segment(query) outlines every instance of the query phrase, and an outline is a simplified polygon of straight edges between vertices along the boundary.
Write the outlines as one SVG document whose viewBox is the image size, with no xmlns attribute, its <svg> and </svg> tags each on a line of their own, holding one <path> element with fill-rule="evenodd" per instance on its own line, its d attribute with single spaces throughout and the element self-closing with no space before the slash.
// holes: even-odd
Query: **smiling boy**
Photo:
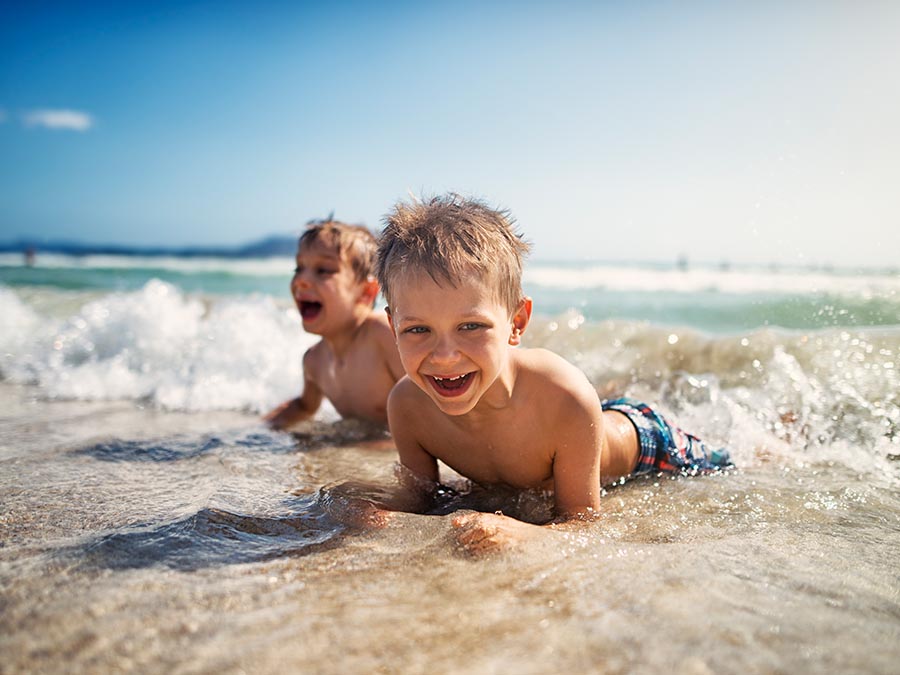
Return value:
<svg viewBox="0 0 900 675">
<path fill-rule="evenodd" d="M 667 422 L 645 405 L 623 399 L 603 406 L 586 376 L 558 355 L 543 349 L 517 348 L 531 317 L 532 303 L 521 290 L 522 259 L 529 247 L 515 234 L 509 216 L 478 201 L 451 194 L 424 202 L 400 203 L 388 217 L 379 243 L 377 275 L 388 302 L 387 310 L 406 376 L 397 383 L 388 400 L 388 419 L 408 487 L 416 487 L 427 509 L 427 498 L 439 486 L 438 459 L 475 483 L 553 490 L 556 518 L 546 526 L 531 525 L 499 514 L 471 513 L 454 518 L 458 541 L 469 551 L 478 552 L 502 547 L 537 535 L 544 528 L 568 528 L 599 514 L 601 486 L 639 471 L 664 470 L 708 471 L 715 468 L 704 445 Z"/>
<path fill-rule="evenodd" d="M 295 270 L 290 287 L 305 331 L 323 337 L 319 342 L 306 351 L 303 360 L 304 384 L 301 396 L 281 404 L 263 418 L 273 428 L 284 429 L 311 417 L 318 409 L 324 396 L 341 415 L 387 425 L 386 401 L 393 384 L 404 374 L 385 314 L 373 308 L 380 287 L 372 275 L 376 245 L 374 235 L 365 227 L 328 220 L 311 222 L 299 239 Z"/>
</svg>

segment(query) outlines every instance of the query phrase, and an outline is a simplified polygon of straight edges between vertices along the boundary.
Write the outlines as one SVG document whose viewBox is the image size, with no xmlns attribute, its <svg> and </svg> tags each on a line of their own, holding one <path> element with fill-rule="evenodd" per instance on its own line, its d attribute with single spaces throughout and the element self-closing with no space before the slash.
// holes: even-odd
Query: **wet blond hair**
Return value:
<svg viewBox="0 0 900 675">
<path fill-rule="evenodd" d="M 358 282 L 363 282 L 374 275 L 375 260 L 377 244 L 374 234 L 363 225 L 347 224 L 330 218 L 309 221 L 298 241 L 298 250 L 311 246 L 317 242 L 334 251 L 342 261 L 349 263 Z"/>
<path fill-rule="evenodd" d="M 493 287 L 497 299 L 513 314 L 523 297 L 521 285 L 522 261 L 530 247 L 515 230 L 514 221 L 508 211 L 491 208 L 481 200 L 462 197 L 454 192 L 426 199 L 398 202 L 384 220 L 385 227 L 378 241 L 376 275 L 389 306 L 395 282 L 407 271 L 425 271 L 439 286 L 448 283 L 455 289 L 474 273 Z"/>
</svg>

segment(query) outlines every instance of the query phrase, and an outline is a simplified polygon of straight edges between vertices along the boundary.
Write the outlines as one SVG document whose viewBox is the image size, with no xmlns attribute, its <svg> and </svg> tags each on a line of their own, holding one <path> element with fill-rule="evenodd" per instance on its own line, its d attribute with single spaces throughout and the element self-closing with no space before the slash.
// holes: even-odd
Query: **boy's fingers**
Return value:
<svg viewBox="0 0 900 675">
<path fill-rule="evenodd" d="M 494 533 L 488 532 L 478 529 L 471 530 L 461 530 L 457 535 L 457 541 L 462 548 L 469 554 L 476 554 L 490 552 L 501 548 L 502 542 L 498 541 Z"/>
<path fill-rule="evenodd" d="M 384 527 L 386 526 L 396 519 L 397 513 L 392 511 L 384 510 L 379 510 L 378 517 L 380 526 Z"/>
<path fill-rule="evenodd" d="M 456 538 L 457 542 L 467 553 L 474 554 L 486 553 L 502 548 L 504 543 L 502 534 L 497 526 L 490 523 L 490 519 L 487 514 L 477 513 L 459 515 L 453 518 L 452 525 L 457 529 Z"/>
<path fill-rule="evenodd" d="M 468 514 L 461 516 L 457 516 L 452 522 L 453 527 L 459 530 L 459 537 L 466 534 L 473 535 L 478 534 L 485 536 L 496 534 L 497 528 L 488 525 L 481 516 L 483 514 Z"/>
<path fill-rule="evenodd" d="M 453 526 L 458 528 L 463 527 L 469 523 L 472 519 L 475 514 L 462 514 L 454 517 L 451 522 Z"/>
<path fill-rule="evenodd" d="M 474 525 L 485 527 L 491 521 L 496 519 L 495 515 L 478 512 L 473 513 L 466 513 L 455 516 L 451 522 L 454 527 L 464 527 Z"/>
</svg>

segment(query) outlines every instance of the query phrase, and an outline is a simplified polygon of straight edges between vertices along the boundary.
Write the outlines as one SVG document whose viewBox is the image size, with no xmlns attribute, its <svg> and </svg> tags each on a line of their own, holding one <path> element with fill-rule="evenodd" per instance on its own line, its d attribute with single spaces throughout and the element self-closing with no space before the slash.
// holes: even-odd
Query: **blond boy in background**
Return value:
<svg viewBox="0 0 900 675">
<path fill-rule="evenodd" d="M 342 417 L 360 419 L 382 425 L 387 425 L 386 402 L 390 389 L 404 373 L 385 314 L 373 308 L 380 288 L 373 276 L 376 242 L 372 233 L 363 226 L 351 225 L 329 219 L 311 222 L 299 239 L 295 270 L 290 287 L 305 331 L 322 337 L 303 357 L 304 384 L 301 395 L 283 403 L 263 418 L 272 428 L 285 429 L 313 416 L 320 406 L 323 398 L 327 398 Z"/>
</svg>

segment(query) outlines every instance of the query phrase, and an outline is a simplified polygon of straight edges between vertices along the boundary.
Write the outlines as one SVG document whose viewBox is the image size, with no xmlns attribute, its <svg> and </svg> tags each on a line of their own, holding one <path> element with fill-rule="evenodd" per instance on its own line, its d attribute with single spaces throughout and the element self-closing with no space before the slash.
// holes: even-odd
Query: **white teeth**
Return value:
<svg viewBox="0 0 900 675">
<path fill-rule="evenodd" d="M 439 377 L 437 376 L 433 376 L 433 378 L 437 381 L 442 381 L 445 379 L 447 379 L 451 381 L 454 381 L 462 378 L 465 375 L 458 375 L 460 376 L 456 376 L 448 378 Z"/>
</svg>

